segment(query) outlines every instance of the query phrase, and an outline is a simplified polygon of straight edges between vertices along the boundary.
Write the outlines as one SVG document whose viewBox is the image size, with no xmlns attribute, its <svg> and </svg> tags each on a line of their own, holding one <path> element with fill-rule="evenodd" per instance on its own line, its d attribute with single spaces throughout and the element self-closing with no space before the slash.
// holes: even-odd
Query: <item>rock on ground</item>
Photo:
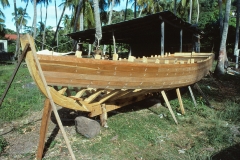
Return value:
<svg viewBox="0 0 240 160">
<path fill-rule="evenodd" d="M 76 131 L 84 136 L 88 138 L 92 138 L 96 136 L 100 133 L 100 128 L 101 130 L 100 124 L 98 122 L 88 118 L 81 116 L 75 118 L 75 123 Z"/>
</svg>

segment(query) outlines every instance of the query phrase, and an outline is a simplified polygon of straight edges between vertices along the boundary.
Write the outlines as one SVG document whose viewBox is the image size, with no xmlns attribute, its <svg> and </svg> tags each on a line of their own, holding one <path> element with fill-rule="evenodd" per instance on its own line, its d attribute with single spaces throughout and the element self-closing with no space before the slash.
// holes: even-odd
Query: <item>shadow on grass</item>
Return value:
<svg viewBox="0 0 240 160">
<path fill-rule="evenodd" d="M 221 151 L 211 156 L 211 159 L 214 160 L 239 160 L 240 158 L 240 143 L 239 143 L 237 144 L 236 144 Z"/>
</svg>

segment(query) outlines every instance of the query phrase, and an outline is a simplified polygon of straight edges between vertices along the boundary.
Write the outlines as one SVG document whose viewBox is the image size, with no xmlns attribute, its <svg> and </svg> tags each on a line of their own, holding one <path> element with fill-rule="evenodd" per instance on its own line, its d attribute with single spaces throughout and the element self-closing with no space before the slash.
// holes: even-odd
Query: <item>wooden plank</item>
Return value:
<svg viewBox="0 0 240 160">
<path fill-rule="evenodd" d="M 105 128 L 109 127 L 107 125 L 107 116 L 106 105 L 104 104 L 101 105 L 102 113 L 100 116 L 100 120 L 102 128 L 103 127 L 107 127 Z"/>
<path fill-rule="evenodd" d="M 124 90 L 126 91 L 121 91 L 116 94 L 115 96 L 110 98 L 109 101 L 111 102 L 115 101 L 115 100 L 120 98 L 125 95 L 133 91 L 134 90 Z"/>
<path fill-rule="evenodd" d="M 115 90 L 107 94 L 105 94 L 107 95 L 103 97 L 96 103 L 100 104 L 104 103 L 106 101 L 120 92 L 119 90 Z"/>
<path fill-rule="evenodd" d="M 176 120 L 175 114 L 174 114 L 170 104 L 166 95 L 164 91 L 161 91 L 161 93 L 168 108 L 176 124 L 178 125 L 177 118 Z"/>
<path fill-rule="evenodd" d="M 96 100 L 96 97 L 100 95 L 103 91 L 104 90 L 100 90 L 90 96 L 84 100 L 86 103 L 91 103 L 95 98 Z"/>
<path fill-rule="evenodd" d="M 62 89 L 58 91 L 59 94 L 64 95 L 67 89 L 67 87 L 63 87 Z"/>
<path fill-rule="evenodd" d="M 45 143 L 46 136 L 48 127 L 49 121 L 51 114 L 52 110 L 49 99 L 45 99 L 44 106 L 44 108 L 41 122 L 40 133 L 38 146 L 37 153 L 37 160 L 41 160 L 42 159 Z"/>
<path fill-rule="evenodd" d="M 180 109 L 182 114 L 184 115 L 185 114 L 185 110 L 184 109 L 182 100 L 181 95 L 179 88 L 176 89 L 178 99 L 179 101 Z"/>
<path fill-rule="evenodd" d="M 78 98 L 82 97 L 85 92 L 87 89 L 83 89 L 78 92 L 77 93 L 75 96 L 72 96 Z"/>
<path fill-rule="evenodd" d="M 191 96 L 194 103 L 194 106 L 197 107 L 197 103 L 196 102 L 195 97 L 192 91 L 191 86 L 188 86 L 189 91 Z"/>
<path fill-rule="evenodd" d="M 111 82 L 109 85 L 109 82 L 103 81 L 94 81 L 74 79 L 56 78 L 50 77 L 52 78 L 46 77 L 46 78 L 49 85 L 58 85 L 63 86 L 61 85 L 71 86 L 76 87 L 74 86 L 89 87 L 93 88 L 112 89 L 160 89 L 173 88 L 185 86 L 192 84 L 201 79 L 201 77 L 196 77 L 190 76 L 191 79 L 186 79 L 186 77 L 183 79 L 178 80 L 180 81 L 176 81 L 169 79 L 169 81 L 160 81 L 156 83 L 157 82 L 127 82 L 129 83 L 121 82 Z"/>
<path fill-rule="evenodd" d="M 124 100 L 117 100 L 111 103 L 106 104 L 106 112 L 112 111 L 125 106 L 142 100 L 146 98 L 152 96 L 150 95 L 140 95 L 136 97 L 125 98 Z M 102 111 L 100 103 L 99 105 L 92 106 L 92 110 L 89 114 L 89 115 L 87 116 L 92 117 L 102 114 Z"/>
</svg>

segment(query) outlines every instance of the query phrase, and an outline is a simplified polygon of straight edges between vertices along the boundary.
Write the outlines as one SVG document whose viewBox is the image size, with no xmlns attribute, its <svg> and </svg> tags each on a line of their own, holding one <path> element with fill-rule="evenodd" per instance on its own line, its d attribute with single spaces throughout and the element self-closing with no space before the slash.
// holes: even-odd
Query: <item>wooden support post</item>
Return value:
<svg viewBox="0 0 240 160">
<path fill-rule="evenodd" d="M 102 114 L 100 116 L 101 126 L 102 126 L 107 128 L 108 127 L 107 124 L 107 116 L 106 105 L 105 104 L 101 104 Z"/>
<path fill-rule="evenodd" d="M 184 116 L 185 113 L 185 110 L 184 109 L 182 100 L 179 88 L 176 89 L 176 90 L 179 102 L 181 112 Z"/>
<path fill-rule="evenodd" d="M 178 125 L 177 119 L 176 118 L 171 107 L 167 97 L 165 93 L 165 91 L 161 91 L 161 93 L 164 99 L 165 103 L 166 103 L 169 110 L 176 124 Z"/>
<path fill-rule="evenodd" d="M 48 125 L 50 117 L 52 110 L 49 99 L 46 99 L 44 104 L 44 108 L 42 118 L 40 132 L 39 142 L 38 146 L 37 155 L 37 160 L 41 160 L 42 159 L 45 143 L 46 135 L 48 127 Z"/>
<path fill-rule="evenodd" d="M 197 105 L 194 95 L 192 91 L 191 86 L 188 86 L 189 91 L 191 95 L 193 101 L 194 103 L 195 108 Z"/>
<path fill-rule="evenodd" d="M 205 100 L 208 107 L 213 108 L 215 107 L 212 107 L 207 97 L 203 92 L 197 83 L 195 83 L 194 86 L 200 93 Z"/>
</svg>

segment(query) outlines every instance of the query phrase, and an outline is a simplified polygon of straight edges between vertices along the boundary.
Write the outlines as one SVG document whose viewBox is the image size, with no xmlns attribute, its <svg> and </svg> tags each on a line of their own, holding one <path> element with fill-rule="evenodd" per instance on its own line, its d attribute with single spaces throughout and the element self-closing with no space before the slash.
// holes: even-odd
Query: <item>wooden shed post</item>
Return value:
<svg viewBox="0 0 240 160">
<path fill-rule="evenodd" d="M 164 56 L 164 21 L 162 21 L 161 26 L 161 56 Z"/>
<path fill-rule="evenodd" d="M 182 43 L 183 45 L 182 41 L 183 31 L 181 28 L 180 33 L 180 51 L 178 52 L 182 52 Z"/>
</svg>

